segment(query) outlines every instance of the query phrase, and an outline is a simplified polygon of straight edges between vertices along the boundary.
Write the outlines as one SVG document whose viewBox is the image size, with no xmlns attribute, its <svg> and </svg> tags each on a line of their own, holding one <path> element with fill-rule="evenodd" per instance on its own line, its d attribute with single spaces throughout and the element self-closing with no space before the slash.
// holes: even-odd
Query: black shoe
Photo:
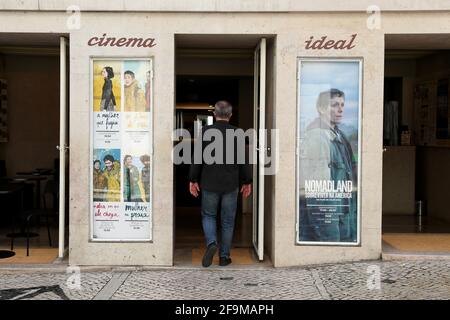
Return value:
<svg viewBox="0 0 450 320">
<path fill-rule="evenodd" d="M 217 246 L 215 243 L 211 243 L 213 244 L 208 245 L 202 260 L 202 266 L 205 267 L 209 267 L 212 263 L 213 258 L 217 250 Z"/>
<path fill-rule="evenodd" d="M 231 264 L 232 261 L 231 258 L 228 258 L 220 257 L 219 264 L 221 266 L 226 266 L 230 264 Z"/>
</svg>

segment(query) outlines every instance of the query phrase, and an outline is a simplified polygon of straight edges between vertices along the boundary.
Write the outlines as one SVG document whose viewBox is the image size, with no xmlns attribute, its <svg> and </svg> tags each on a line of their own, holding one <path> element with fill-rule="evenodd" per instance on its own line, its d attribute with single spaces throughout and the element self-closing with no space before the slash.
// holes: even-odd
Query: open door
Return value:
<svg viewBox="0 0 450 320">
<path fill-rule="evenodd" d="M 262 261 L 264 254 L 264 163 L 266 147 L 265 134 L 265 125 L 266 69 L 266 39 L 263 37 L 255 50 L 254 57 L 254 127 L 257 133 L 253 145 L 253 157 L 254 161 L 253 170 L 253 245 L 256 251 L 259 260 Z"/>
<path fill-rule="evenodd" d="M 68 126 L 67 115 L 67 52 L 68 40 L 62 36 L 60 39 L 60 130 L 59 145 L 56 147 L 59 151 L 59 208 L 59 226 L 58 257 L 63 259 L 65 246 L 65 235 L 66 191 L 66 173 L 68 149 L 67 130 Z"/>
</svg>

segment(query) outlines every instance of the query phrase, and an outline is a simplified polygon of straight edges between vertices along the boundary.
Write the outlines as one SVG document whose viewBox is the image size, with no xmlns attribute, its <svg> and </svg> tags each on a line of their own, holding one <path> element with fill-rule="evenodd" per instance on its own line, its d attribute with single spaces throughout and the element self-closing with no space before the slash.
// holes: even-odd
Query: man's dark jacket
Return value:
<svg viewBox="0 0 450 320">
<path fill-rule="evenodd" d="M 201 189 L 211 192 L 226 193 L 236 190 L 239 186 L 239 184 L 247 184 L 252 182 L 252 174 L 251 167 L 248 160 L 248 152 L 245 150 L 238 150 L 238 145 L 235 137 L 234 146 L 234 163 L 228 164 L 226 160 L 226 150 L 227 142 L 226 130 L 229 129 L 234 131 L 238 129 L 237 127 L 230 125 L 227 121 L 218 120 L 213 125 L 205 126 L 202 131 L 202 135 L 204 136 L 207 130 L 215 129 L 221 132 L 223 140 L 223 159 L 222 163 L 206 164 L 202 156 L 201 164 L 194 164 L 194 158 L 190 167 L 189 178 L 191 182 L 199 182 Z M 238 156 L 238 152 L 245 152 L 245 163 L 239 164 L 237 160 Z M 206 146 L 214 141 L 213 137 L 211 142 L 203 140 L 202 145 L 202 155 Z"/>
</svg>

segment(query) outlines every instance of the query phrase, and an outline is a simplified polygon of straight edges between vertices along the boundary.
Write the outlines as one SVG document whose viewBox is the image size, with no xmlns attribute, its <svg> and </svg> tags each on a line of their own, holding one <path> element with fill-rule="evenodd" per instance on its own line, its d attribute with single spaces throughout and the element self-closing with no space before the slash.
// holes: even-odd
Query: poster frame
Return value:
<svg viewBox="0 0 450 320">
<path fill-rule="evenodd" d="M 154 143 L 154 96 L 154 56 L 107 56 L 89 55 L 89 122 L 90 126 L 89 130 L 90 134 L 89 153 L 89 208 L 89 242 L 96 243 L 153 243 L 153 226 L 154 216 L 153 193 Z M 150 144 L 149 148 L 150 164 L 150 205 L 151 215 L 149 221 L 149 233 L 147 238 L 135 239 L 129 239 L 125 238 L 121 239 L 100 239 L 94 238 L 93 190 L 93 165 L 94 130 L 93 128 L 94 110 L 93 106 L 94 102 L 94 90 L 93 86 L 94 78 L 94 60 L 129 61 L 150 61 L 151 83 L 150 88 L 151 92 L 150 101 L 150 109 L 149 113 L 150 117 Z M 124 97 L 123 93 L 124 89 L 121 85 L 121 100 L 122 102 Z M 123 72 L 121 72 L 121 83 L 123 83 Z M 120 112 L 124 112 L 122 108 Z"/>
<path fill-rule="evenodd" d="M 296 178 L 295 187 L 295 204 L 296 208 L 295 241 L 295 246 L 330 246 L 353 247 L 359 247 L 362 245 L 361 240 L 361 201 L 362 179 L 361 175 L 362 169 L 362 136 L 363 102 L 363 67 L 364 61 L 363 57 L 302 57 L 298 56 L 297 61 L 296 80 L 297 84 L 296 97 L 296 125 L 295 180 Z M 300 144 L 300 131 L 301 101 L 300 97 L 301 89 L 301 79 L 300 75 L 302 62 L 353 62 L 358 63 L 359 72 L 358 79 L 359 83 L 358 90 L 358 104 L 359 108 L 358 113 L 358 151 L 357 206 L 357 242 L 336 242 L 314 241 L 299 241 L 300 229 Z"/>
</svg>

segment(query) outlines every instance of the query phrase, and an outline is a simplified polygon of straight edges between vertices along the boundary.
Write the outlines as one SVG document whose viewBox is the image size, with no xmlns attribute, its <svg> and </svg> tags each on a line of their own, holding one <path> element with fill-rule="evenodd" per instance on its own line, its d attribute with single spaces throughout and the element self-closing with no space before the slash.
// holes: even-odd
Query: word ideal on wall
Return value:
<svg viewBox="0 0 450 320">
<path fill-rule="evenodd" d="M 307 40 L 305 42 L 306 44 L 305 49 L 321 50 L 322 49 L 328 50 L 331 49 L 342 50 L 346 49 L 349 50 L 355 47 L 353 43 L 357 36 L 357 34 L 353 34 L 350 39 L 346 40 L 327 40 L 328 36 L 323 36 L 319 39 L 314 41 L 314 37 L 312 36 Z"/>
<path fill-rule="evenodd" d="M 120 37 L 122 38 L 111 37 L 107 37 L 106 32 L 100 37 L 93 37 L 88 40 L 88 46 L 97 46 L 104 47 L 109 46 L 114 47 L 144 47 L 148 48 L 152 47 L 156 45 L 154 38 L 128 38 Z"/>
</svg>

